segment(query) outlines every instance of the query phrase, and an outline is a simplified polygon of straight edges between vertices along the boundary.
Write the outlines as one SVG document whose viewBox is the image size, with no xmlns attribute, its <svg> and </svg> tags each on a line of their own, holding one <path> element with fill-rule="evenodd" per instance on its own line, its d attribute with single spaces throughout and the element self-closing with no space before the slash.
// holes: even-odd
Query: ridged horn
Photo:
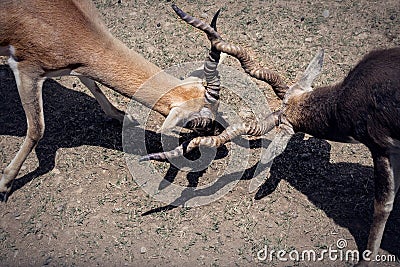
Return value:
<svg viewBox="0 0 400 267">
<path fill-rule="evenodd" d="M 204 63 L 204 71 L 206 83 L 205 88 L 205 105 L 200 112 L 194 114 L 188 119 L 188 123 L 184 127 L 191 128 L 199 128 L 204 129 L 214 121 L 218 107 L 220 95 L 220 77 L 217 69 L 221 52 L 211 45 L 210 52 Z M 201 29 L 208 34 L 207 35 L 216 33 L 216 26 L 217 20 L 220 10 L 217 11 L 212 20 L 211 26 L 203 22 L 202 21 L 187 14 L 180 9 L 174 4 L 171 6 L 181 19 L 197 28 Z"/>
<path fill-rule="evenodd" d="M 255 78 L 263 81 L 269 84 L 272 88 L 277 96 L 281 99 L 283 99 L 285 94 L 289 87 L 283 80 L 278 73 L 272 70 L 262 67 L 252 59 L 248 53 L 243 47 L 235 45 L 230 44 L 224 41 L 218 33 L 210 26 L 188 15 L 177 7 L 176 5 L 172 5 L 175 11 L 184 21 L 193 26 L 201 30 L 206 33 L 208 37 L 212 44 L 212 47 L 215 47 L 218 51 L 226 53 L 238 59 L 242 67 L 246 73 Z"/>
<path fill-rule="evenodd" d="M 243 135 L 261 136 L 271 131 L 274 127 L 279 125 L 280 121 L 280 111 L 272 113 L 261 123 L 256 122 L 254 121 L 237 124 L 227 127 L 220 135 L 214 136 L 208 136 L 198 137 L 191 140 L 183 143 L 179 146 L 173 150 L 165 152 L 155 153 L 144 156 L 139 160 L 140 162 L 144 161 L 155 160 L 161 161 L 169 159 L 176 158 L 185 154 L 198 147 L 203 146 L 208 147 L 217 148 L 236 137 Z"/>
</svg>

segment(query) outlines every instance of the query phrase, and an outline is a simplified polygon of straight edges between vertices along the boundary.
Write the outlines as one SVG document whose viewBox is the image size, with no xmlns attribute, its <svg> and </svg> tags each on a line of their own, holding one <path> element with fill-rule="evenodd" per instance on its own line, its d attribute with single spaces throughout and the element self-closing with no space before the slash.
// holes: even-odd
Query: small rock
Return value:
<svg viewBox="0 0 400 267">
<path fill-rule="evenodd" d="M 324 18 L 328 18 L 330 14 L 329 10 L 325 9 L 327 10 L 324 10 L 322 14 Z"/>
<path fill-rule="evenodd" d="M 361 39 L 359 40 L 364 40 L 368 38 L 370 35 L 371 34 L 367 32 L 363 32 L 359 34 L 356 34 L 356 38 Z"/>
<path fill-rule="evenodd" d="M 313 38 L 311 37 L 309 37 L 304 40 L 307 42 L 312 42 L 313 40 Z"/>
<path fill-rule="evenodd" d="M 203 19 L 206 19 L 210 16 L 206 13 L 203 13 L 199 16 Z"/>
<path fill-rule="evenodd" d="M 64 209 L 64 204 L 60 204 L 56 206 L 56 210 L 59 212 L 63 211 Z"/>
<path fill-rule="evenodd" d="M 156 47 L 155 47 L 151 45 L 146 48 L 147 52 L 151 54 L 155 52 L 157 50 Z"/>
<path fill-rule="evenodd" d="M 248 119 L 250 119 L 253 115 L 253 113 L 249 110 L 241 110 L 238 115 L 243 118 Z"/>
<path fill-rule="evenodd" d="M 145 254 L 147 251 L 148 250 L 144 247 L 141 247 L 140 252 L 141 254 Z"/>
<path fill-rule="evenodd" d="M 45 260 L 44 265 L 45 266 L 49 265 L 52 261 L 53 260 L 52 257 L 49 257 Z"/>
</svg>

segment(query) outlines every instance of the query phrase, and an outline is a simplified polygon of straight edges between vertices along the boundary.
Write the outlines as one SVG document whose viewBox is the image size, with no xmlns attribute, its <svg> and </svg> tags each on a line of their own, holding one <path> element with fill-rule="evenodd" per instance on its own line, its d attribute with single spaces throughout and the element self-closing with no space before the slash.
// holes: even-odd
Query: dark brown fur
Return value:
<svg viewBox="0 0 400 267">
<path fill-rule="evenodd" d="M 308 133 L 316 137 L 336 141 L 346 142 L 351 137 L 368 146 L 371 150 L 384 149 L 391 146 L 388 137 L 400 140 L 400 47 L 391 49 L 374 51 L 365 56 L 340 84 L 329 87 L 316 88 L 312 91 L 290 99 L 284 113 L 295 131 Z"/>
<path fill-rule="evenodd" d="M 342 142 L 352 142 L 357 141 L 366 145 L 371 151 L 374 163 L 375 201 L 374 219 L 370 231 L 367 248 L 372 252 L 371 258 L 377 255 L 387 219 L 393 207 L 394 198 L 400 186 L 400 47 L 369 52 L 349 73 L 343 81 L 333 86 L 322 87 L 312 90 L 311 84 L 321 70 L 323 59 L 323 51 L 320 51 L 312 61 L 300 81 L 290 87 L 283 86 L 277 91 L 273 82 L 283 80 L 275 73 L 265 69 L 265 73 L 274 73 L 274 79 L 264 79 L 264 75 L 252 75 L 247 66 L 259 66 L 247 54 L 245 50 L 225 42 L 217 36 L 214 38 L 212 33 L 208 33 L 208 37 L 212 40 L 222 41 L 223 46 L 214 41 L 216 48 L 237 58 L 242 64 L 243 69 L 251 75 L 270 84 L 279 98 L 283 99 L 283 109 L 271 114 L 259 125 L 255 124 L 250 127 L 269 130 L 273 128 L 277 120 L 280 132 L 267 150 L 266 155 L 260 162 L 269 162 L 275 156 L 283 150 L 291 136 L 295 132 L 304 132 L 319 138 Z M 223 144 L 236 136 L 244 133 L 251 134 L 247 126 L 239 124 L 230 126 L 220 136 L 198 138 L 191 141 L 188 146 L 196 147 L 201 145 L 215 147 Z M 144 160 L 166 158 L 165 155 L 179 155 L 186 151 L 182 147 L 177 148 L 181 153 L 166 152 L 154 154 L 144 157 Z M 370 265 L 372 262 L 362 260 L 358 265 Z M 267 132 L 257 132 L 257 136 Z"/>
<path fill-rule="evenodd" d="M 12 188 L 12 184 L 26 158 L 42 137 L 45 129 L 41 89 L 44 79 L 53 77 L 67 75 L 75 75 L 89 88 L 105 112 L 112 117 L 122 122 L 125 114 L 110 103 L 95 82 L 98 82 L 125 96 L 132 98 L 167 117 L 161 129 L 167 130 L 188 119 L 195 114 L 199 113 L 205 106 L 205 89 L 200 79 L 185 82 L 168 74 L 136 52 L 130 49 L 119 40 L 113 37 L 102 21 L 92 1 L 88 0 L 2 0 L 0 10 L 0 56 L 9 56 L 8 62 L 14 73 L 21 101 L 26 115 L 28 128 L 25 140 L 17 154 L 1 175 L 0 184 L 0 195 L 5 199 Z"/>
</svg>

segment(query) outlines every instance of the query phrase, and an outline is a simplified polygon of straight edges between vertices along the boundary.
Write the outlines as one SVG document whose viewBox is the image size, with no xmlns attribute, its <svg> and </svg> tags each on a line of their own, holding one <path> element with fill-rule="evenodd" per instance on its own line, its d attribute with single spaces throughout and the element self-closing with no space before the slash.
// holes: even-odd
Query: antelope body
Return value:
<svg viewBox="0 0 400 267">
<path fill-rule="evenodd" d="M 366 55 L 340 84 L 319 88 L 293 96 L 289 94 L 283 109 L 282 114 L 292 127 L 295 132 L 304 132 L 319 138 L 342 142 L 349 142 L 358 141 L 367 146 L 371 152 L 374 164 L 374 175 L 375 193 L 374 214 L 367 247 L 373 253 L 371 259 L 377 255 L 383 234 L 386 222 L 393 208 L 394 200 L 400 184 L 400 47 L 374 51 Z M 292 93 L 299 90 L 304 91 L 308 88 L 295 88 Z M 372 262 L 362 261 L 359 265 L 368 265 Z"/>
<path fill-rule="evenodd" d="M 304 88 L 294 88 L 292 93 L 287 96 L 287 101 L 283 110 L 284 115 L 293 127 L 296 132 L 305 132 L 319 138 L 342 142 L 350 142 L 356 140 L 366 145 L 372 152 L 395 146 L 395 139 L 400 140 L 400 47 L 389 49 L 372 51 L 364 57 L 342 82 L 336 85 L 317 88 L 312 91 L 295 95 L 294 91 L 304 91 Z"/>
<path fill-rule="evenodd" d="M 65 75 L 75 75 L 89 88 L 105 112 L 105 113 L 122 122 L 125 114 L 112 105 L 98 87 L 96 81 L 126 96 L 134 99 L 167 117 L 162 128 L 165 129 L 173 127 L 182 121 L 200 117 L 205 114 L 210 117 L 209 107 L 205 107 L 208 99 L 205 95 L 207 87 L 202 86 L 201 80 L 186 82 L 162 72 L 160 68 L 153 64 L 112 36 L 102 21 L 94 5 L 88 0 L 7 0 L 1 1 L 0 16 L 0 56 L 9 56 L 8 62 L 14 74 L 22 104 L 27 118 L 27 135 L 19 151 L 9 165 L 5 168 L 0 181 L 0 193 L 7 194 L 11 189 L 12 183 L 28 155 L 42 137 L 45 130 L 42 97 L 42 84 L 46 78 Z M 214 60 L 208 67 L 212 67 L 208 74 L 212 80 L 218 60 Z M 155 78 L 146 83 L 146 88 L 138 89 L 143 84 L 157 74 Z"/>
<path fill-rule="evenodd" d="M 248 122 L 230 126 L 218 136 L 199 137 L 184 143 L 173 151 L 152 154 L 145 156 L 141 160 L 161 160 L 179 156 L 199 146 L 218 147 L 235 137 L 243 134 L 259 136 L 265 134 L 277 126 L 280 131 L 267 150 L 266 157 L 261 159 L 264 164 L 283 151 L 291 136 L 296 132 L 307 133 L 319 138 L 342 142 L 360 142 L 367 146 L 371 152 L 374 164 L 375 197 L 373 222 L 370 231 L 367 247 L 372 253 L 370 259 L 374 259 L 378 252 L 386 223 L 392 209 L 395 197 L 400 185 L 400 47 L 378 50 L 369 53 L 351 70 L 343 81 L 335 85 L 313 89 L 311 85 L 322 69 L 323 57 L 323 51 L 319 52 L 310 63 L 300 80 L 290 87 L 285 85 L 275 72 L 258 66 L 243 48 L 226 43 L 217 32 L 206 32 L 215 49 L 238 58 L 246 72 L 255 77 L 271 84 L 277 96 L 283 100 L 282 108 L 266 117 L 262 122 Z M 182 11 L 180 15 L 186 22 L 197 27 L 197 23 Z M 374 263 L 365 259 L 359 262 L 360 266 L 367 266 Z"/>
</svg>

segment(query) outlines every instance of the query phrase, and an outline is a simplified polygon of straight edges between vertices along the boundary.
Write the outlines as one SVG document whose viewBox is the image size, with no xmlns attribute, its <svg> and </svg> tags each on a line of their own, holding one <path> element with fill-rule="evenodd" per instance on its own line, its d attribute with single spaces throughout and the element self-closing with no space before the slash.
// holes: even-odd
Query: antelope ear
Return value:
<svg viewBox="0 0 400 267">
<path fill-rule="evenodd" d="M 307 68 L 303 74 L 301 78 L 297 83 L 299 87 L 308 91 L 311 87 L 313 82 L 318 76 L 322 70 L 323 65 L 324 51 L 322 48 L 321 50 L 319 50 L 315 56 L 309 64 Z"/>
</svg>

